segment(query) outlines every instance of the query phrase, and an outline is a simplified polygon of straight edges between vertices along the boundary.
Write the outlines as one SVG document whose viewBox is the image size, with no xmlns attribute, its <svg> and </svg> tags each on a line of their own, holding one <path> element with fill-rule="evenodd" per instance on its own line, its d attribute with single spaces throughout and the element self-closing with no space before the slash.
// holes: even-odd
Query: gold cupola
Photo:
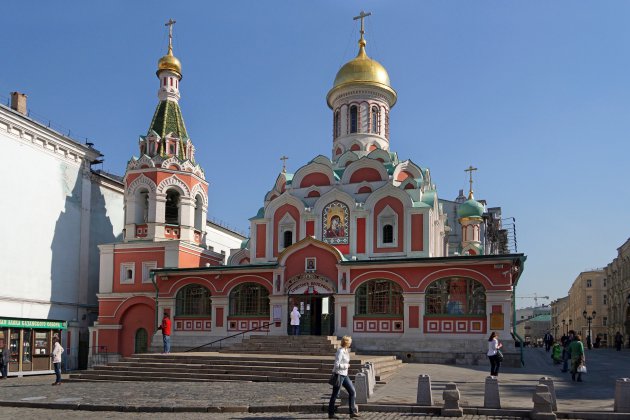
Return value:
<svg viewBox="0 0 630 420">
<path fill-rule="evenodd" d="M 395 91 L 391 86 L 389 76 L 383 65 L 368 56 L 365 49 L 366 45 L 366 41 L 363 36 L 364 32 L 362 28 L 361 33 L 361 37 L 358 43 L 359 47 L 358 55 L 340 68 L 336 75 L 333 86 L 327 96 L 327 103 L 332 109 L 331 97 L 335 92 L 344 87 L 351 85 L 364 85 L 378 87 L 388 92 L 391 99 L 390 107 L 394 105 L 397 99 L 397 95 Z"/>
<path fill-rule="evenodd" d="M 179 75 L 180 79 L 182 78 L 181 65 L 180 61 L 173 55 L 172 40 L 172 25 L 176 22 L 171 19 L 165 26 L 169 26 L 169 41 L 168 50 L 167 54 L 162 57 L 158 60 L 158 68 L 156 74 L 163 70 L 167 70 L 175 72 Z"/>
</svg>

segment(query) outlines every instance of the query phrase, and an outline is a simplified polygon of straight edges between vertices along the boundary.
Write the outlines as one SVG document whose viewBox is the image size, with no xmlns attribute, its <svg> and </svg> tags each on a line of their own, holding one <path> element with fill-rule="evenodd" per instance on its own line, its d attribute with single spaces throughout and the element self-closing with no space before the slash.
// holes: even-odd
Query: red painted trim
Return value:
<svg viewBox="0 0 630 420">
<path fill-rule="evenodd" d="M 412 235 L 411 242 L 411 251 L 423 251 L 423 241 L 424 237 L 423 232 L 423 214 L 412 214 L 411 217 L 411 231 Z"/>
<path fill-rule="evenodd" d="M 346 328 L 347 326 L 347 307 L 345 306 L 341 306 L 341 314 L 340 325 L 342 328 Z"/>
<path fill-rule="evenodd" d="M 223 324 L 224 316 L 224 308 L 220 307 L 216 307 L 218 308 L 215 308 L 215 321 L 216 327 L 223 327 L 224 323 Z"/>
<path fill-rule="evenodd" d="M 266 240 L 266 224 L 256 224 L 256 258 L 265 258 Z"/>
<path fill-rule="evenodd" d="M 420 317 L 419 306 L 409 306 L 409 327 L 412 328 L 419 328 L 420 324 Z"/>
<path fill-rule="evenodd" d="M 315 228 L 315 222 L 313 221 L 306 221 L 306 235 L 309 236 L 314 236 L 315 234 L 314 230 Z"/>
<path fill-rule="evenodd" d="M 366 218 L 357 218 L 356 223 L 357 228 L 356 239 L 356 252 L 359 254 L 366 252 Z"/>
</svg>

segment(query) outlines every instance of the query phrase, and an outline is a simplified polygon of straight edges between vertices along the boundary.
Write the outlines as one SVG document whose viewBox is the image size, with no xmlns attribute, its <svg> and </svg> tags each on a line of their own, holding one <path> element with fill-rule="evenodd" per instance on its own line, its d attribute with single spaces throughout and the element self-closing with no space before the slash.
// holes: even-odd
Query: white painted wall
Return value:
<svg viewBox="0 0 630 420">
<path fill-rule="evenodd" d="M 239 249 L 244 238 L 244 237 L 239 234 L 233 232 L 207 221 L 206 228 L 206 246 L 210 249 L 217 253 L 224 251 L 225 256 L 224 263 L 227 263 L 227 259 L 230 255 L 230 250 L 235 249 Z"/>
</svg>

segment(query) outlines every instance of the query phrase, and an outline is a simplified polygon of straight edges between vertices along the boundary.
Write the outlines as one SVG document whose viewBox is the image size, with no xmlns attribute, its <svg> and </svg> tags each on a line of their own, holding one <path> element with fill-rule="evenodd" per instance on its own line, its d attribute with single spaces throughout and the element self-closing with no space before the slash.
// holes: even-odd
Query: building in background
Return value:
<svg viewBox="0 0 630 420">
<path fill-rule="evenodd" d="M 568 317 L 567 313 L 568 296 L 551 301 L 551 325 L 552 333 L 557 341 L 562 335 L 567 334 L 568 328 Z"/>
<path fill-rule="evenodd" d="M 624 342 L 630 346 L 630 239 L 617 249 L 617 257 L 604 268 L 605 276 L 604 280 L 608 288 L 609 308 L 609 316 L 607 330 L 610 338 L 609 345 L 612 345 L 612 341 L 615 334 L 619 331 L 624 337 Z"/>
<path fill-rule="evenodd" d="M 516 312 L 516 331 L 518 335 L 522 337 L 527 345 L 541 345 L 544 334 L 548 331 L 553 332 L 551 326 L 551 306 L 543 305 L 538 307 L 532 307 L 517 309 Z"/>
<path fill-rule="evenodd" d="M 610 345 L 609 326 L 609 303 L 607 281 L 604 269 L 594 269 L 581 272 L 574 281 L 567 296 L 552 303 L 552 315 L 554 312 L 558 315 L 553 317 L 556 323 L 552 325 L 553 330 L 562 330 L 566 331 L 573 330 L 582 336 L 583 342 L 587 344 L 589 333 L 589 318 L 591 318 L 590 325 L 591 343 L 595 344 L 598 337 L 602 346 Z"/>
</svg>

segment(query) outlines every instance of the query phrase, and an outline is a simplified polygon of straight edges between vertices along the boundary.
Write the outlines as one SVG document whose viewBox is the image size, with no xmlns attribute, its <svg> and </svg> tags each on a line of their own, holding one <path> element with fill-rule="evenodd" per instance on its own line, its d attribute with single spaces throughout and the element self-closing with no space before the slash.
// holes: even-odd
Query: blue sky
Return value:
<svg viewBox="0 0 630 420">
<path fill-rule="evenodd" d="M 122 175 L 130 155 L 137 155 L 137 137 L 146 133 L 157 101 L 156 61 L 166 52 L 167 34 L 164 22 L 176 18 L 174 48 L 183 65 L 181 104 L 187 127 L 210 185 L 209 215 L 247 233 L 248 219 L 256 213 L 281 168 L 280 156 L 287 154 L 289 171 L 294 171 L 320 153 L 330 157 L 332 115 L 324 100 L 339 67 L 355 55 L 359 25 L 351 19 L 362 9 L 373 12 L 366 22 L 367 53 L 385 66 L 400 98 L 391 113 L 391 150 L 430 169 L 440 197 L 452 199 L 467 185 L 466 166 L 477 166 L 475 196 L 503 209 L 503 214 L 517 219 L 518 250 L 529 256 L 517 295 L 548 295 L 555 298 L 565 295 L 577 274 L 587 268 L 606 266 L 616 254 L 616 250 L 630 235 L 627 220 L 630 198 L 627 177 L 630 129 L 630 2 L 618 1 L 332 1 L 248 1 L 212 2 L 114 1 L 10 2 L 3 5 L 3 41 L 0 71 L 0 98 L 6 101 L 10 90 L 28 93 L 29 107 L 36 115 L 71 130 L 73 136 L 88 137 L 105 156 L 104 169 Z M 534 303 L 523 299 L 518 306 Z"/>
</svg>

